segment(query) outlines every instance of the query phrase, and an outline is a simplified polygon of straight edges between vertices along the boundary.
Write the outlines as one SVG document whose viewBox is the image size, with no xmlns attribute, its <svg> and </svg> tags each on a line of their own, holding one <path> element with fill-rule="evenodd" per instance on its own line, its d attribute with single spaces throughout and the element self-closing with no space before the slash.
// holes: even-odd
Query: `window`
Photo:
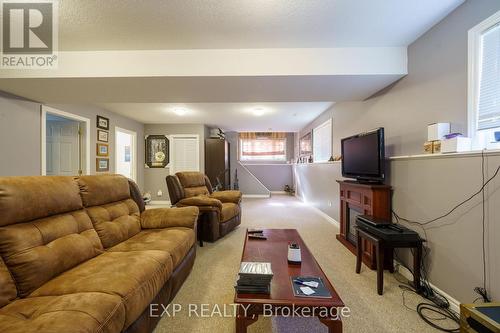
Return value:
<svg viewBox="0 0 500 333">
<path fill-rule="evenodd" d="M 199 135 L 172 135 L 169 137 L 170 141 L 171 160 L 170 163 L 170 174 L 175 174 L 176 172 L 191 171 L 200 171 L 199 152 Z"/>
<path fill-rule="evenodd" d="M 473 139 L 473 145 L 475 149 L 491 148 L 495 145 L 493 137 L 495 131 L 500 131 L 500 12 L 497 13 L 479 24 L 469 31 L 469 103 L 468 107 L 469 117 L 469 134 Z"/>
<path fill-rule="evenodd" d="M 116 173 L 132 179 L 136 181 L 136 164 L 136 147 L 137 135 L 135 132 L 120 128 L 115 127 L 115 165 Z"/>
<path fill-rule="evenodd" d="M 286 133 L 268 132 L 246 132 L 244 133 L 240 133 L 239 137 L 240 145 L 240 160 L 243 161 L 286 161 Z"/>
<path fill-rule="evenodd" d="M 329 120 L 313 129 L 313 156 L 314 162 L 324 162 L 329 160 L 332 154 L 332 122 L 330 118 Z"/>
</svg>

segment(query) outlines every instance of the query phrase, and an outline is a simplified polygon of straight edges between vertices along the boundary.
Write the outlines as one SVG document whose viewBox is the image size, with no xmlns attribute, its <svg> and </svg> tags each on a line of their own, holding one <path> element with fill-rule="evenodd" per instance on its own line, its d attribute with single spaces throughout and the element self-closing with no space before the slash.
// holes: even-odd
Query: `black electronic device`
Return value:
<svg viewBox="0 0 500 333">
<path fill-rule="evenodd" d="M 341 140 L 342 164 L 342 175 L 347 178 L 353 178 L 360 182 L 371 182 L 382 183 L 385 178 L 385 155 L 384 128 L 379 128 L 371 131 L 358 134 Z"/>
<path fill-rule="evenodd" d="M 369 223 L 362 219 L 358 217 L 356 221 L 357 227 L 384 240 L 389 241 L 402 241 L 406 242 L 411 241 L 417 241 L 421 238 L 418 233 L 412 230 L 401 225 L 394 224 L 376 225 Z"/>
<path fill-rule="evenodd" d="M 382 219 L 367 215 L 359 215 L 358 217 L 357 215 L 357 220 L 359 220 L 368 224 L 375 227 L 381 227 L 389 225 L 393 224 L 391 223 L 393 222 L 383 219 Z"/>
</svg>

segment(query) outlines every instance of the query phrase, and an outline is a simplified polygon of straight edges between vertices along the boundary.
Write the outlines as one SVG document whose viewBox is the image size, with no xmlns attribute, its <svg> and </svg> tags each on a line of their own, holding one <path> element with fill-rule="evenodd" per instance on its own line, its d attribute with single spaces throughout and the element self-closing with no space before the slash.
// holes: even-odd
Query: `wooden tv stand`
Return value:
<svg viewBox="0 0 500 333">
<path fill-rule="evenodd" d="M 390 185 L 376 184 L 366 184 L 353 181 L 343 180 L 337 180 L 340 186 L 340 233 L 335 237 L 356 256 L 356 245 L 357 239 L 354 227 L 355 225 L 355 219 L 357 215 L 369 215 L 386 220 L 391 221 L 391 197 L 392 189 Z M 377 269 L 375 246 L 367 240 L 363 240 L 363 263 L 372 269 Z M 388 251 L 384 257 L 384 268 L 393 271 L 393 253 Z"/>
</svg>

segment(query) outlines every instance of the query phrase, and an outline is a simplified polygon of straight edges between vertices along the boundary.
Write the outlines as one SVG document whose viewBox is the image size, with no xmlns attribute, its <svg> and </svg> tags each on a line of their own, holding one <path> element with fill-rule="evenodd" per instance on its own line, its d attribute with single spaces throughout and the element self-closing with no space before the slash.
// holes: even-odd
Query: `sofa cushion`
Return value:
<svg viewBox="0 0 500 333">
<path fill-rule="evenodd" d="M 189 187 L 201 187 L 201 186 L 205 187 L 205 176 L 203 173 L 199 172 L 179 172 L 175 174 L 178 178 L 181 184 L 184 188 Z"/>
<path fill-rule="evenodd" d="M 126 240 L 140 232 L 141 229 L 139 209 L 136 203 L 131 199 L 127 199 L 125 200 L 87 208 L 87 211 L 96 230 L 105 248 L 111 247 L 121 242 Z"/>
<path fill-rule="evenodd" d="M 125 322 L 125 309 L 119 296 L 100 293 L 80 293 L 58 296 L 51 296 L 19 299 L 0 309 L 0 331 L 12 333 L 54 333 L 65 332 L 80 333 L 99 332 L 108 333 L 121 332 Z"/>
<path fill-rule="evenodd" d="M 80 188 L 80 192 L 83 203 L 85 207 L 89 207 L 111 203 L 124 200 L 131 198 L 129 183 L 126 177 L 119 175 L 101 175 L 95 176 L 81 176 L 76 179 Z"/>
<path fill-rule="evenodd" d="M 221 222 L 225 222 L 231 219 L 237 215 L 239 214 L 240 210 L 239 206 L 237 204 L 231 203 L 224 203 L 222 204 L 221 217 Z"/>
<path fill-rule="evenodd" d="M 205 196 L 209 194 L 209 192 L 206 186 L 199 186 L 197 187 L 190 187 L 184 188 L 185 196 L 187 198 L 196 196 L 203 195 Z"/>
<path fill-rule="evenodd" d="M 172 260 L 170 254 L 164 251 L 152 251 L 107 252 L 83 263 L 51 280 L 33 292 L 29 297 L 50 296 L 89 292 L 100 292 L 121 297 L 124 304 L 126 313 L 125 328 L 135 321 L 159 292 L 170 276 L 173 270 Z"/>
<path fill-rule="evenodd" d="M 0 257 L 0 308 L 8 304 L 17 297 L 17 290 L 13 279 L 8 269 Z"/>
<path fill-rule="evenodd" d="M 102 245 L 89 217 L 84 210 L 72 212 L 39 219 L 29 222 L 0 227 L 0 254 L 11 273 L 17 285 L 19 296 L 24 297 L 35 289 L 59 274 L 89 259 L 94 257 L 102 252 Z"/>
<path fill-rule="evenodd" d="M 78 183 L 71 177 L 48 176 L 42 177 L 33 176 L 31 177 L 0 177 L 0 220 L 0 226 L 4 226 L 21 222 L 25 222 L 54 215 L 82 209 L 82 201 L 79 192 Z"/>
<path fill-rule="evenodd" d="M 170 227 L 172 228 L 160 229 L 154 229 L 144 230 L 133 237 L 107 250 L 113 252 L 118 251 L 122 252 L 150 250 L 159 250 L 168 252 L 172 257 L 174 269 L 181 262 L 195 242 L 196 238 L 194 230 L 190 228 L 180 227 Z"/>
</svg>

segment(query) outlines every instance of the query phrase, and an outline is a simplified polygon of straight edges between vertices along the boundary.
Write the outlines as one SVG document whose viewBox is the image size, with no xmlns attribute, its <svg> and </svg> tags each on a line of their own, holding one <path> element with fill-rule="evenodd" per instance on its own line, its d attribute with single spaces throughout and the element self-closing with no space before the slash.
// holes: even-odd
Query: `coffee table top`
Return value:
<svg viewBox="0 0 500 333">
<path fill-rule="evenodd" d="M 296 229 L 263 229 L 263 233 L 267 238 L 267 240 L 250 239 L 246 236 L 241 262 L 242 261 L 270 262 L 274 275 L 272 281 L 270 295 L 260 294 L 246 294 L 240 293 L 235 295 L 235 303 L 244 304 L 263 304 L 286 305 L 294 304 L 300 306 L 344 307 L 344 305 L 341 299 L 320 267 L 302 239 Z M 291 276 L 312 276 L 321 278 L 332 296 L 332 298 L 320 298 L 298 297 L 294 296 L 291 283 Z M 287 264 L 288 242 L 295 242 L 300 246 L 302 263 L 298 265 Z"/>
</svg>

